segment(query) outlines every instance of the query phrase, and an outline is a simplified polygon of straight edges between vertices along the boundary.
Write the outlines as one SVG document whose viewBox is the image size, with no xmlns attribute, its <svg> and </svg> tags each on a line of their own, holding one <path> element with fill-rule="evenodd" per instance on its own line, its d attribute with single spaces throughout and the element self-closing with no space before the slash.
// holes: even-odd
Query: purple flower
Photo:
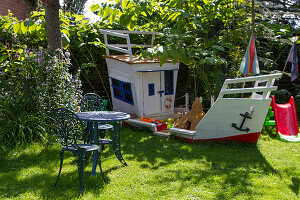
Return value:
<svg viewBox="0 0 300 200">
<path fill-rule="evenodd" d="M 44 86 L 47 84 L 43 82 L 41 85 Z"/>
<path fill-rule="evenodd" d="M 41 88 L 38 86 L 35 88 L 38 90 Z"/>
<path fill-rule="evenodd" d="M 38 58 L 34 60 L 35 62 L 40 64 L 41 58 Z"/>
<path fill-rule="evenodd" d="M 6 73 L 3 71 L 1 71 L 1 75 L 4 75 Z"/>
<path fill-rule="evenodd" d="M 70 54 L 68 51 L 66 53 L 65 51 L 65 55 L 68 59 L 70 56 Z"/>
</svg>

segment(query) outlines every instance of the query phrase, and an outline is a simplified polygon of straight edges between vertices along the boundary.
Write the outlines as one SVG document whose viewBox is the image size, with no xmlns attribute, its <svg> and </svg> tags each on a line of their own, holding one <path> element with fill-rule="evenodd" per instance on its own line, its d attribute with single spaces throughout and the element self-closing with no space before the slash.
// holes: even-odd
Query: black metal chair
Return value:
<svg viewBox="0 0 300 200">
<path fill-rule="evenodd" d="M 90 111 L 106 111 L 106 105 L 102 98 L 98 95 L 94 93 L 88 93 L 84 95 L 81 100 L 80 107 L 81 112 Z M 112 144 L 112 140 L 105 138 L 105 134 L 107 130 L 113 131 L 113 126 L 109 124 L 99 124 L 98 127 L 100 139 L 99 140 L 99 145 L 102 145 L 102 150 L 104 150 L 104 145 L 108 144 Z M 89 136 L 90 131 L 87 131 L 87 138 L 89 138 L 92 144 L 93 143 L 94 143 L 93 138 L 90 134 Z M 91 129 L 89 128 L 90 124 L 87 124 L 87 130 Z"/>
<path fill-rule="evenodd" d="M 94 93 L 86 93 L 82 98 L 80 104 L 80 108 L 81 112 L 88 111 L 105 111 L 106 109 L 106 104 L 102 98 L 98 95 Z"/>
<path fill-rule="evenodd" d="M 89 153 L 89 155 L 93 152 L 97 154 L 98 163 L 100 168 L 100 171 L 105 182 L 107 182 L 104 176 L 101 166 L 101 152 L 98 145 L 91 144 L 87 144 L 84 140 L 84 131 L 83 133 L 84 126 L 82 122 L 78 118 L 75 113 L 67 109 L 61 108 L 56 110 L 55 115 L 55 123 L 57 131 L 60 137 L 60 140 L 62 145 L 62 149 L 60 153 L 60 167 L 57 179 L 53 185 L 55 186 L 58 182 L 62 169 L 64 152 L 67 151 L 72 152 L 74 156 L 78 157 L 77 162 L 79 174 L 79 180 L 80 192 L 83 193 L 83 174 L 85 158 Z"/>
</svg>

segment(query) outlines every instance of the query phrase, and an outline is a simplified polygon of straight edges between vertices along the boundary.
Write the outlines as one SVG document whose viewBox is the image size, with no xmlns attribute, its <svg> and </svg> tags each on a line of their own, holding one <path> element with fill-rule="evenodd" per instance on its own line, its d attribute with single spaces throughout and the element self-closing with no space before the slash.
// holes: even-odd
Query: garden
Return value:
<svg viewBox="0 0 300 200">
<path fill-rule="evenodd" d="M 272 126 L 264 126 L 257 143 L 253 144 L 237 143 L 229 141 L 219 142 L 214 141 L 194 143 L 187 143 L 172 137 L 165 138 L 152 135 L 149 130 L 123 125 L 121 129 L 120 146 L 124 160 L 128 165 L 122 165 L 115 156 L 115 145 L 101 150 L 101 164 L 107 183 L 103 179 L 97 167 L 95 176 L 90 175 L 93 164 L 89 159 L 83 171 L 84 190 L 82 194 L 78 192 L 78 173 L 76 159 L 71 153 L 65 153 L 64 162 L 59 182 L 54 186 L 59 169 L 61 145 L 56 131 L 54 114 L 58 108 L 66 108 L 74 112 L 82 110 L 80 103 L 85 93 L 96 93 L 104 100 L 108 111 L 113 109 L 113 96 L 110 92 L 110 78 L 105 60 L 106 48 L 102 30 L 145 31 L 159 32 L 155 39 L 155 46 L 150 50 L 139 47 L 133 50 L 133 54 L 142 58 L 160 58 L 159 62 L 161 66 L 169 60 L 174 63 L 180 61 L 177 84 L 176 98 L 188 93 L 190 102 L 201 96 L 204 108 L 209 107 L 211 97 L 218 97 L 225 79 L 244 77 L 239 69 L 252 34 L 254 34 L 260 72 L 261 76 L 285 71 L 283 76 L 275 84 L 279 90 L 272 92 L 278 104 L 288 103 L 290 96 L 294 97 L 298 120 L 300 109 L 300 95 L 299 78 L 291 81 L 293 66 L 288 60 L 292 44 L 297 49 L 299 45 L 300 26 L 299 15 L 300 8 L 297 1 L 258 1 L 236 0 L 212 0 L 197 1 L 117 0 L 109 3 L 93 4 L 89 9 L 101 18 L 97 22 L 92 22 L 81 14 L 65 8 L 58 10 L 61 44 L 59 48 L 51 48 L 48 19 L 44 9 L 32 11 L 26 20 L 18 20 L 11 12 L 6 16 L 0 16 L 0 177 L 0 193 L 2 199 L 174 199 L 299 199 L 300 186 L 299 143 L 282 142 L 276 138 L 276 128 Z M 130 38 L 132 44 L 151 43 L 151 37 L 136 34 Z M 116 38 L 110 38 L 110 42 L 124 44 L 123 40 Z M 175 106 L 184 104 L 183 99 L 175 100 Z"/>
</svg>

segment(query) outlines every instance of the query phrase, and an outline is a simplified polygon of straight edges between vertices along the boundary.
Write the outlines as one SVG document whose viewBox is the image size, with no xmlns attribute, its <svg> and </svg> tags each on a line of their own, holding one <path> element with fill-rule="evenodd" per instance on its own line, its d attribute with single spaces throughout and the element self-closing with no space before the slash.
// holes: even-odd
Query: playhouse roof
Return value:
<svg viewBox="0 0 300 200">
<path fill-rule="evenodd" d="M 104 55 L 104 57 L 114 59 L 119 61 L 126 62 L 128 64 L 138 64 L 155 63 L 160 63 L 160 62 L 159 58 L 152 59 L 148 58 L 138 58 L 140 57 L 136 55 L 134 56 L 133 57 L 132 61 L 131 62 L 129 55 Z M 164 61 L 167 63 L 171 63 L 173 61 L 169 60 Z"/>
</svg>

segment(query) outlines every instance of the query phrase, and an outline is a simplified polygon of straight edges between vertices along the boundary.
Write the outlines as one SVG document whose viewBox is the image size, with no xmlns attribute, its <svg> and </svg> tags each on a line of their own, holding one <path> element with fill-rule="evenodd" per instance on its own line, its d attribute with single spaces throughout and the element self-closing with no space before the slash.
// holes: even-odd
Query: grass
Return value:
<svg viewBox="0 0 300 200">
<path fill-rule="evenodd" d="M 79 196 L 78 174 L 75 160 L 72 154 L 66 153 L 61 176 L 57 186 L 53 188 L 51 184 L 55 182 L 59 167 L 59 160 L 60 144 L 43 146 L 36 143 L 20 150 L 11 151 L 7 156 L 0 161 L 0 199 L 7 199 L 145 199 L 283 199 L 299 199 L 300 169 L 300 143 L 286 143 L 278 141 L 273 134 L 262 134 L 257 145 L 212 142 L 193 144 L 189 144 L 176 140 L 152 136 L 148 132 L 140 131 L 134 131 L 125 127 L 122 131 L 121 143 L 123 155 L 129 166 L 124 166 L 115 158 L 110 147 L 105 149 L 102 155 L 103 161 L 102 165 L 106 176 L 111 182 L 105 185 L 97 167 L 97 175 L 91 178 L 90 173 L 92 165 L 90 161 L 85 168 L 84 176 L 85 192 Z"/>
</svg>

